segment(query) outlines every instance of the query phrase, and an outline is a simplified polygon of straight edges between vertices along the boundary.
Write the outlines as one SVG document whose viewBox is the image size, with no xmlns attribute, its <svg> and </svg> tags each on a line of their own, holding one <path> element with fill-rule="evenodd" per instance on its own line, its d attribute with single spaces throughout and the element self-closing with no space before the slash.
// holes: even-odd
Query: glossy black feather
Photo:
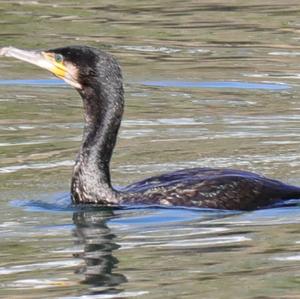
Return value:
<svg viewBox="0 0 300 299">
<path fill-rule="evenodd" d="M 151 204 L 176 205 L 193 207 L 227 209 L 248 210 L 260 208 L 284 199 L 295 198 L 300 198 L 300 188 L 288 185 L 276 180 L 269 179 L 250 172 L 228 169 L 192 168 L 194 169 L 186 169 L 150 178 L 127 186 L 124 191 L 132 195 L 124 196 L 124 202 L 141 202 L 145 204 Z M 135 197 L 138 193 L 138 198 Z"/>
</svg>

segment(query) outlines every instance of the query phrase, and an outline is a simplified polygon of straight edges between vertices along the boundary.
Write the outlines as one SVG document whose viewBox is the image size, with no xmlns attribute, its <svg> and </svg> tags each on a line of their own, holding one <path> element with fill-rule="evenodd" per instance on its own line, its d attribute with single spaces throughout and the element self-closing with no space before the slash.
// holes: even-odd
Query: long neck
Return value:
<svg viewBox="0 0 300 299">
<path fill-rule="evenodd" d="M 71 191 L 73 196 L 73 200 L 77 203 L 112 203 L 116 202 L 115 193 L 111 186 L 110 173 L 110 162 L 112 154 L 116 141 L 117 135 L 120 125 L 123 112 L 124 101 L 123 96 L 123 87 L 121 81 L 115 81 L 114 83 L 110 82 L 106 84 L 95 83 L 90 87 L 86 87 L 79 92 L 83 100 L 85 124 L 84 128 L 83 139 L 77 159 L 74 167 Z"/>
</svg>

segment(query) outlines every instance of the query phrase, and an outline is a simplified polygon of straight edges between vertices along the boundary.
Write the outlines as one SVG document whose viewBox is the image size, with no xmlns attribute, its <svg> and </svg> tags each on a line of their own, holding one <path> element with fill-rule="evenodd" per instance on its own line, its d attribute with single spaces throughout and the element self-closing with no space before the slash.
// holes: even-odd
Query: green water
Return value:
<svg viewBox="0 0 300 299">
<path fill-rule="evenodd" d="M 296 205 L 247 213 L 180 209 L 158 209 L 150 208 L 88 211 L 72 209 L 68 193 L 73 161 L 80 143 L 83 124 L 81 100 L 75 91 L 38 68 L 7 58 L 0 58 L 0 210 L 0 298 L 204 298 L 275 299 L 300 298 L 300 207 Z M 300 186 L 300 72 L 300 3 L 296 1 L 205 1 L 0 1 L 0 47 L 10 45 L 21 48 L 46 49 L 75 44 L 85 44 L 101 48 L 115 55 L 122 65 L 126 94 L 126 110 L 112 164 L 112 179 L 117 187 L 145 177 L 181 168 L 199 166 L 236 168 L 252 171 Z"/>
</svg>

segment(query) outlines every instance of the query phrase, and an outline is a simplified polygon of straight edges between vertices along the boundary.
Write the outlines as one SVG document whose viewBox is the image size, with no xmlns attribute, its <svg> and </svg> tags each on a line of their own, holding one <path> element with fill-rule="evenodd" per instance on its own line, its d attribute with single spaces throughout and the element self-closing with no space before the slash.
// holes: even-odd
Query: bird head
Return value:
<svg viewBox="0 0 300 299">
<path fill-rule="evenodd" d="M 12 47 L 8 47 L 0 48 L 0 56 L 12 57 L 38 66 L 49 71 L 58 77 L 62 79 L 67 83 L 80 91 L 86 86 L 93 83 L 96 78 L 102 80 L 101 82 L 108 83 L 117 80 L 110 80 L 112 76 L 121 78 L 121 74 L 119 66 L 114 57 L 98 49 L 86 46 L 68 46 L 70 47 L 65 47 L 41 51 L 25 50 Z"/>
</svg>

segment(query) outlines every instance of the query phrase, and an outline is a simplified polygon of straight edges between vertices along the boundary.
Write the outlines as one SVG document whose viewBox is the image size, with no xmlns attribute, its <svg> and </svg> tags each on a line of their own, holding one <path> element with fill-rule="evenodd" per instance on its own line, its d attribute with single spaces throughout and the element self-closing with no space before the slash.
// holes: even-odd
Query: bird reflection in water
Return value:
<svg viewBox="0 0 300 299">
<path fill-rule="evenodd" d="M 81 265 L 77 270 L 76 273 L 80 274 L 84 274 L 84 279 L 82 282 L 93 286 L 94 287 L 110 287 L 117 286 L 128 281 L 124 275 L 114 272 L 119 261 L 116 257 L 113 256 L 113 251 L 117 250 L 120 246 L 115 243 L 116 236 L 110 230 L 106 223 L 113 215 L 112 210 L 106 209 L 108 210 L 81 212 L 75 212 L 73 215 L 73 221 L 75 225 L 74 234 L 76 238 L 75 245 L 83 246 L 83 251 L 79 253 L 74 254 L 75 257 L 83 259 L 85 265 Z"/>
</svg>

